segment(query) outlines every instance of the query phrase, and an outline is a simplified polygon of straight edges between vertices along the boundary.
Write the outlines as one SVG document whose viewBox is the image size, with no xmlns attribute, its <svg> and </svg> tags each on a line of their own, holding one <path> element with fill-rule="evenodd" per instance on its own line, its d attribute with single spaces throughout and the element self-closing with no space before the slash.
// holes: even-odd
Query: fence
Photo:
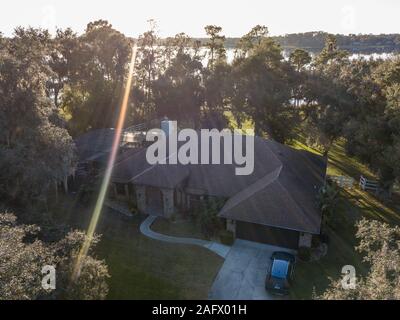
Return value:
<svg viewBox="0 0 400 320">
<path fill-rule="evenodd" d="M 145 130 L 147 126 L 146 127 L 146 123 L 142 123 L 140 124 L 139 124 L 129 127 L 125 129 L 124 130 L 125 133 L 132 133 L 140 131 L 144 131 Z"/>
<path fill-rule="evenodd" d="M 125 128 L 124 131 L 126 133 L 135 133 L 139 132 L 146 131 L 152 128 L 160 128 L 161 120 L 162 119 L 153 119 L 146 122 L 138 124 Z"/>
<path fill-rule="evenodd" d="M 370 180 L 362 176 L 360 178 L 359 185 L 361 189 L 365 191 L 366 190 L 370 190 L 374 192 L 378 192 L 379 188 L 379 183 L 376 181 Z"/>
<path fill-rule="evenodd" d="M 368 179 L 361 175 L 359 182 L 359 186 L 362 190 L 366 191 L 370 191 L 374 193 L 378 197 L 385 201 L 392 197 L 392 190 L 387 191 L 381 188 L 378 181 Z M 353 178 L 344 176 L 327 176 L 327 179 L 329 179 L 336 183 L 339 187 L 351 189 L 354 187 L 355 180 Z"/>
<path fill-rule="evenodd" d="M 353 178 L 344 176 L 326 176 L 333 181 L 339 186 L 343 188 L 353 188 L 355 180 Z"/>
<path fill-rule="evenodd" d="M 122 139 L 122 144 L 126 146 L 129 145 L 134 146 L 138 146 L 142 144 L 145 138 L 145 136 L 143 132 L 148 130 L 149 125 L 146 123 L 140 123 L 124 129 Z"/>
</svg>

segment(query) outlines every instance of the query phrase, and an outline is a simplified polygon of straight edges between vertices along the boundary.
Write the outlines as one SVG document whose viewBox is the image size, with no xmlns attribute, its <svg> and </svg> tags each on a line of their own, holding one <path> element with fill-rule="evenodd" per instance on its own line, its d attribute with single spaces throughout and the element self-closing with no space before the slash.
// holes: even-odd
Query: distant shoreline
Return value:
<svg viewBox="0 0 400 320">
<path fill-rule="evenodd" d="M 393 54 L 400 53 L 400 33 L 395 33 L 391 34 L 352 34 L 348 35 L 340 34 L 334 34 L 339 49 L 348 51 L 351 54 L 363 54 L 367 55 L 372 54 Z M 319 31 L 314 32 L 294 33 L 276 36 L 271 36 L 271 38 L 278 42 L 282 48 L 282 50 L 289 54 L 296 49 L 302 49 L 314 54 L 320 53 L 324 47 L 326 38 L 330 33 Z M 236 48 L 241 37 L 226 37 L 225 42 L 226 49 L 231 50 Z M 208 37 L 192 37 L 188 35 L 188 37 L 194 42 L 199 41 L 201 47 L 205 47 L 208 41 Z M 161 45 L 169 39 L 174 37 L 165 37 L 161 39 Z M 2 35 L 0 30 L 0 37 L 3 36 L 3 39 L 8 39 L 12 38 Z M 137 38 L 127 37 L 134 41 L 138 40 Z"/>
</svg>

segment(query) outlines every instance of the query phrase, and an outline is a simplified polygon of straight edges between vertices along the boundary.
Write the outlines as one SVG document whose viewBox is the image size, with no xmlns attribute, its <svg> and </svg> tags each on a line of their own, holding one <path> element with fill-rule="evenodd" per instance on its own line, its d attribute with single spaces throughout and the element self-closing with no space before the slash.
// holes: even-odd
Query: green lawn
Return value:
<svg viewBox="0 0 400 320">
<path fill-rule="evenodd" d="M 177 219 L 173 221 L 167 219 L 159 218 L 154 222 L 151 228 L 155 231 L 164 234 L 172 236 L 181 237 L 186 237 L 193 238 L 202 239 L 206 240 L 204 236 L 201 232 L 199 225 L 194 221 L 188 217 L 183 218 L 179 215 Z"/>
<path fill-rule="evenodd" d="M 241 131 L 244 135 L 246 132 L 246 130 L 254 130 L 254 123 L 249 119 L 246 120 L 239 126 L 232 113 L 233 112 L 227 111 L 224 114 L 228 121 L 230 127 Z"/>
<path fill-rule="evenodd" d="M 205 249 L 193 246 L 169 244 L 149 239 L 140 234 L 139 226 L 145 217 L 138 215 L 132 218 L 126 218 L 105 208 L 100 219 L 97 231 L 103 235 L 101 240 L 95 252 L 98 257 L 106 260 L 111 276 L 109 283 L 110 290 L 108 299 L 207 299 L 208 292 L 219 269 L 223 263 L 223 259 Z M 77 204 L 71 199 L 63 199 L 59 206 L 65 208 L 58 212 L 58 217 L 62 217 L 62 221 L 81 229 L 86 228 L 90 219 L 91 209 Z"/>
<path fill-rule="evenodd" d="M 353 265 L 356 269 L 358 275 L 363 275 L 367 272 L 367 268 L 362 262 L 362 256 L 353 248 L 358 244 L 355 235 L 356 230 L 355 225 L 358 220 L 363 217 L 377 219 L 392 224 L 400 224 L 400 209 L 398 205 L 398 195 L 394 194 L 391 203 L 385 204 L 375 198 L 373 194 L 363 191 L 358 188 L 357 183 L 361 175 L 374 178 L 373 173 L 356 159 L 346 155 L 344 149 L 344 141 L 342 140 L 333 145 L 329 153 L 328 175 L 346 175 L 354 178 L 356 182 L 356 186 L 351 190 L 343 190 L 341 194 L 341 199 L 339 205 L 338 213 L 343 220 L 342 225 L 334 230 L 328 229 L 327 233 L 330 239 L 328 254 L 318 262 L 308 263 L 299 263 L 297 266 L 294 286 L 292 292 L 292 298 L 299 299 L 310 299 L 314 288 L 318 295 L 323 292 L 327 287 L 329 283 L 329 278 L 338 279 L 341 275 L 341 270 L 344 265 Z M 293 143 L 293 147 L 319 153 L 315 150 L 312 150 L 303 143 L 302 144 L 301 138 Z"/>
</svg>

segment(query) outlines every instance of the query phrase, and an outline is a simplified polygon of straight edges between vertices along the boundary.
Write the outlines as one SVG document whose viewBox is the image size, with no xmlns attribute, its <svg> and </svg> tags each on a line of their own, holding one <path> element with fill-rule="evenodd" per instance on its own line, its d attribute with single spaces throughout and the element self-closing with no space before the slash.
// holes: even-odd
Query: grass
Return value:
<svg viewBox="0 0 400 320">
<path fill-rule="evenodd" d="M 151 228 L 155 231 L 164 234 L 172 236 L 181 237 L 185 237 L 201 239 L 205 239 L 205 238 L 201 231 L 199 225 L 189 218 L 182 218 L 179 216 L 175 221 L 167 220 L 169 219 L 158 218 L 153 224 Z"/>
<path fill-rule="evenodd" d="M 225 116 L 228 120 L 229 127 L 241 131 L 244 135 L 246 132 L 246 130 L 254 130 L 254 124 L 251 119 L 244 120 L 240 127 L 232 113 L 233 112 L 227 111 L 224 114 Z"/>
<path fill-rule="evenodd" d="M 379 200 L 371 193 L 360 190 L 356 184 L 351 190 L 343 190 L 341 193 L 341 198 L 337 212 L 342 222 L 339 229 L 334 230 L 328 227 L 327 232 L 330 238 L 328 254 L 319 261 L 310 263 L 298 263 L 296 272 L 295 281 L 291 295 L 295 299 L 308 299 L 312 298 L 313 291 L 319 294 L 326 290 L 330 282 L 330 278 L 337 279 L 341 276 L 341 270 L 344 265 L 353 265 L 356 269 L 358 276 L 364 276 L 368 271 L 367 266 L 362 263 L 362 255 L 356 251 L 357 241 L 355 237 L 356 230 L 355 223 L 363 217 L 379 220 L 394 225 L 400 224 L 400 209 L 395 203 L 399 201 L 395 194 L 392 202 L 388 203 L 383 203 Z M 354 178 L 357 183 L 361 175 L 374 179 L 374 175 L 368 168 L 355 158 L 346 155 L 344 147 L 344 140 L 340 140 L 332 146 L 328 156 L 328 175 L 344 175 Z M 300 136 L 299 139 L 293 142 L 293 147 L 306 150 L 317 153 L 318 151 L 311 149 L 303 143 Z"/>
<path fill-rule="evenodd" d="M 146 238 L 139 232 L 139 226 L 145 217 L 138 215 L 132 218 L 125 218 L 110 210 L 105 209 L 100 219 L 97 232 L 102 234 L 102 238 L 95 251 L 97 257 L 105 260 L 108 266 L 111 277 L 109 281 L 109 299 L 207 299 L 209 290 L 217 273 L 223 262 L 221 258 L 205 249 L 193 246 L 169 244 Z M 59 203 L 58 208 L 63 208 L 57 215 L 63 222 L 80 229 L 86 229 L 90 218 L 91 208 L 82 206 L 71 199 L 63 199 L 63 203 Z"/>
</svg>

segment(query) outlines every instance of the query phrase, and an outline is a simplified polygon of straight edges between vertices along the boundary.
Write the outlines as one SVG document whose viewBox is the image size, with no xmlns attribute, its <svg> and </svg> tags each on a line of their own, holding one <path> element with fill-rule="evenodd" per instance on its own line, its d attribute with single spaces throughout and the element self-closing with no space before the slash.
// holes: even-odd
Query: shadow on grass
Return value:
<svg viewBox="0 0 400 320">
<path fill-rule="evenodd" d="M 372 194 L 361 190 L 355 185 L 352 190 L 344 190 L 341 194 L 342 198 L 341 205 L 337 212 L 344 219 L 340 227 L 333 230 L 330 227 L 326 232 L 330 239 L 328 254 L 319 261 L 310 263 L 298 263 L 295 276 L 295 281 L 291 296 L 295 299 L 311 299 L 314 291 L 318 295 L 324 292 L 330 284 L 330 278 L 335 280 L 340 279 L 342 267 L 346 265 L 352 265 L 356 268 L 357 276 L 363 276 L 368 272 L 368 268 L 363 262 L 363 256 L 355 248 L 359 241 L 355 238 L 356 230 L 356 224 L 362 217 L 375 219 L 392 224 L 400 224 L 400 210 L 394 206 L 394 204 L 383 203 Z M 375 178 L 369 169 L 355 158 L 347 156 L 344 147 L 344 141 L 342 140 L 334 144 L 329 153 L 328 174 L 333 175 L 346 175 L 354 178 L 357 183 L 361 175 L 373 179 Z M 294 147 L 318 153 L 318 151 L 306 146 L 304 142 L 304 138 L 300 134 L 297 141 L 294 142 Z"/>
</svg>

